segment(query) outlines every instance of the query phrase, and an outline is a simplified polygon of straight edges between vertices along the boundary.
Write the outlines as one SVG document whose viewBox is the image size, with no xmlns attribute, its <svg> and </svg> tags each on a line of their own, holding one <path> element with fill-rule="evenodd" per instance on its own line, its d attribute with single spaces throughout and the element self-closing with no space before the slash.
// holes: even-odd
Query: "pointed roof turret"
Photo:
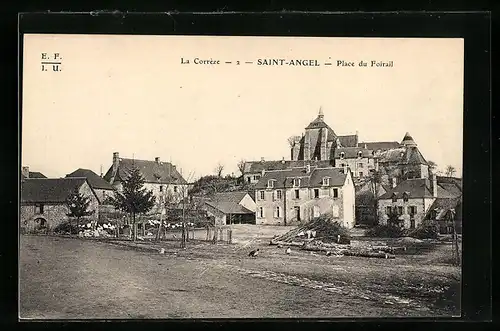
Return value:
<svg viewBox="0 0 500 331">
<path fill-rule="evenodd" d="M 401 145 L 405 146 L 406 147 L 416 147 L 417 145 L 412 137 L 409 132 L 406 132 L 406 133 L 401 143 Z"/>
<path fill-rule="evenodd" d="M 323 119 L 324 119 L 324 114 L 321 106 L 319 110 L 318 118 Z"/>
</svg>

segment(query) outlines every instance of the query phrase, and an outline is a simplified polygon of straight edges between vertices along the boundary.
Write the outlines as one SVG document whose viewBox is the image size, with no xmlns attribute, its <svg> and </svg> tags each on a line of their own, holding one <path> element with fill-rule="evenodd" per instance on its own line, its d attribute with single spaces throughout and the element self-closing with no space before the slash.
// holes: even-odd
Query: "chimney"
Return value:
<svg viewBox="0 0 500 331">
<path fill-rule="evenodd" d="M 394 176 L 392 179 L 392 186 L 394 189 L 397 185 L 397 180 Z"/>
<path fill-rule="evenodd" d="M 27 166 L 23 166 L 21 170 L 22 174 L 25 178 L 29 178 L 29 167 Z"/>
<path fill-rule="evenodd" d="M 113 173 L 116 173 L 117 170 L 119 165 L 119 154 L 118 152 L 114 152 L 113 155 L 113 165 L 112 163 L 113 169 Z"/>
<path fill-rule="evenodd" d="M 262 158 L 261 156 L 261 163 L 263 163 L 265 161 L 263 156 Z"/>
<path fill-rule="evenodd" d="M 437 198 L 437 177 L 433 172 L 431 175 L 432 179 L 431 177 L 432 182 L 431 183 L 432 189 L 432 193 L 434 198 Z"/>
<path fill-rule="evenodd" d="M 155 161 L 158 165 L 160 162 L 160 157 L 155 157 Z"/>
<path fill-rule="evenodd" d="M 282 159 L 281 163 L 284 164 L 285 164 L 285 159 L 283 156 Z"/>
</svg>

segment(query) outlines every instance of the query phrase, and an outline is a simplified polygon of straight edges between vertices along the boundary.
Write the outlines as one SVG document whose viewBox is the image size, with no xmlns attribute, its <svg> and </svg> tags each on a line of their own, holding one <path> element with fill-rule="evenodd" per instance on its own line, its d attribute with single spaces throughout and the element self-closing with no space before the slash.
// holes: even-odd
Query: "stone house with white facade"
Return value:
<svg viewBox="0 0 500 331">
<path fill-rule="evenodd" d="M 264 171 L 259 181 L 256 185 L 256 224 L 286 225 L 303 223 L 324 214 L 331 215 L 333 220 L 337 220 L 346 227 L 351 228 L 355 226 L 355 192 L 352 174 L 348 168 L 327 167 L 323 168 L 307 165 L 303 167 L 292 168 L 280 170 Z"/>
<path fill-rule="evenodd" d="M 144 188 L 152 191 L 158 203 L 169 201 L 176 203 L 187 197 L 188 193 L 189 185 L 174 165 L 169 162 L 162 161 L 157 156 L 154 161 L 150 160 L 141 160 L 137 159 L 121 158 L 118 152 L 114 152 L 112 164 L 103 178 L 108 182 L 119 192 L 123 189 L 123 183 L 128 177 L 131 171 L 134 167 L 138 168 L 145 181 Z"/>
<path fill-rule="evenodd" d="M 442 177 L 431 174 L 431 179 L 427 178 L 416 178 L 408 179 L 396 185 L 381 196 L 378 201 L 378 215 L 380 224 L 387 224 L 388 216 L 392 213 L 396 213 L 400 221 L 400 225 L 405 228 L 416 228 L 426 217 L 436 201 L 453 200 L 461 196 L 461 187 L 455 183 L 450 183 L 447 177 Z"/>
<path fill-rule="evenodd" d="M 38 230 L 51 231 L 58 225 L 68 220 L 69 209 L 66 205 L 66 200 L 76 188 L 82 194 L 90 199 L 89 211 L 94 211 L 93 215 L 86 219 L 94 220 L 98 220 L 98 209 L 99 201 L 97 196 L 89 184 L 86 178 L 75 178 L 41 178 L 23 179 L 21 183 L 20 222 L 21 231 L 30 232 Z"/>
</svg>

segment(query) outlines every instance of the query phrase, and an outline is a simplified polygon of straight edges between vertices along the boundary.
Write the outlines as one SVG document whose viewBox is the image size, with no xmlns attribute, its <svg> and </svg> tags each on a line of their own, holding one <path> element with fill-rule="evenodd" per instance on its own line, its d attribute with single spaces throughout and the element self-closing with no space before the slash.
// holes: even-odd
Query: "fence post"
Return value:
<svg viewBox="0 0 500 331">
<path fill-rule="evenodd" d="M 210 228 L 207 226 L 207 227 L 206 241 L 209 241 L 210 236 L 209 238 L 209 232 Z"/>
<path fill-rule="evenodd" d="M 228 229 L 228 233 L 229 241 L 228 239 L 229 244 L 232 244 L 232 228 Z"/>
<path fill-rule="evenodd" d="M 214 226 L 214 228 L 213 243 L 216 244 L 217 240 L 217 230 Z"/>
</svg>

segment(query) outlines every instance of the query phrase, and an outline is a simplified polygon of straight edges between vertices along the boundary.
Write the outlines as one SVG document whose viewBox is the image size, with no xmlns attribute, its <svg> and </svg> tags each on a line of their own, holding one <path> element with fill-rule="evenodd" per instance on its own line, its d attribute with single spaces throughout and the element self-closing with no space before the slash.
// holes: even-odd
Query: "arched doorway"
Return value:
<svg viewBox="0 0 500 331">
<path fill-rule="evenodd" d="M 48 229 L 48 223 L 46 219 L 42 217 L 36 217 L 33 221 L 34 224 L 33 229 L 35 232 L 42 233 L 46 233 Z"/>
</svg>

